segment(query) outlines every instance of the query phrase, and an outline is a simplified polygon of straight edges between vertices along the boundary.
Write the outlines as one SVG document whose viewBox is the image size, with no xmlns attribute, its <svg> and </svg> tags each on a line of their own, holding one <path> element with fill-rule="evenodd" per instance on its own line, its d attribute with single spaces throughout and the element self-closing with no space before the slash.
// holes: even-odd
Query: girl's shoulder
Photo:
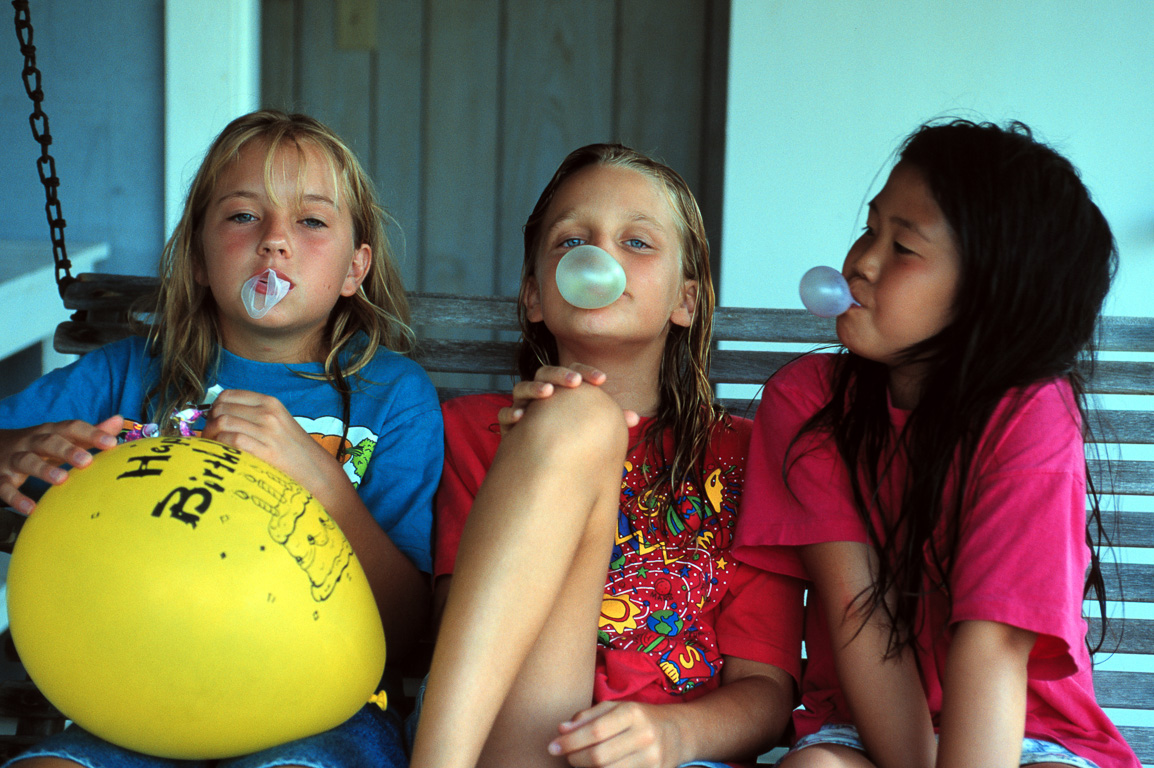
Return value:
<svg viewBox="0 0 1154 768">
<path fill-rule="evenodd" d="M 420 365 L 407 356 L 380 345 L 371 358 L 364 370 L 385 371 L 391 371 L 395 374 L 408 375 L 428 379 L 428 375 Z"/>
<path fill-rule="evenodd" d="M 710 447 L 720 445 L 731 445 L 748 446 L 753 430 L 754 421 L 749 418 L 728 413 L 727 417 L 715 424 L 710 436 Z"/>
<path fill-rule="evenodd" d="M 1010 471 L 1024 467 L 1036 470 L 1047 468 L 1081 477 L 1084 469 L 1084 455 L 1081 414 L 1071 385 L 1066 379 L 1051 379 L 1011 390 L 998 403 L 986 427 L 977 452 L 986 471 Z"/>
<path fill-rule="evenodd" d="M 1075 394 L 1069 380 L 1065 377 L 1049 378 L 1012 391 L 1010 396 L 1032 403 L 1036 407 L 1066 409 L 1076 406 Z"/>
<path fill-rule="evenodd" d="M 93 351 L 98 355 L 110 360 L 116 360 L 137 361 L 150 359 L 156 357 L 151 343 L 145 336 L 131 335 L 125 338 L 111 342 Z M 94 353 L 88 353 L 80 358 L 80 360 L 88 359 Z"/>
<path fill-rule="evenodd" d="M 765 385 L 762 397 L 762 407 L 778 412 L 782 410 L 790 412 L 806 413 L 817 410 L 829 401 L 832 392 L 831 385 L 839 355 L 830 353 L 808 353 L 791 360 L 770 376 Z"/>
<path fill-rule="evenodd" d="M 1064 376 L 1041 381 L 1011 390 L 1004 395 L 996 408 L 990 423 L 995 428 L 1005 429 L 1015 427 L 1028 426 L 1034 430 L 1055 432 L 1081 431 L 1081 417 L 1077 400 L 1070 382 Z"/>
<path fill-rule="evenodd" d="M 788 362 L 770 376 L 766 383 L 767 389 L 771 386 L 785 388 L 798 388 L 811 389 L 816 388 L 828 389 L 828 384 L 834 373 L 839 356 L 835 353 L 805 353 Z"/>
<path fill-rule="evenodd" d="M 429 402 L 434 404 L 438 402 L 435 388 L 424 369 L 413 360 L 394 351 L 380 346 L 369 362 L 357 374 L 362 380 L 403 393 L 415 401 Z"/>
<path fill-rule="evenodd" d="M 131 383 L 142 383 L 155 377 L 159 370 L 160 360 L 148 338 L 133 335 L 110 343 L 96 349 L 82 356 L 63 370 L 71 373 L 101 377 L 122 378 Z"/>
</svg>

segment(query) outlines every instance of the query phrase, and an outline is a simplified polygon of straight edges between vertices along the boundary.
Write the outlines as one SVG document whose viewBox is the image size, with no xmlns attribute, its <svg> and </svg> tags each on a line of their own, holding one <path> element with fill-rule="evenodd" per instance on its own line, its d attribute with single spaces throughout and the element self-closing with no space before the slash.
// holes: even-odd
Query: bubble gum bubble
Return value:
<svg viewBox="0 0 1154 768">
<path fill-rule="evenodd" d="M 843 313 L 852 306 L 858 305 L 852 296 L 847 282 L 840 272 L 828 266 L 818 266 L 807 271 L 801 280 L 799 288 L 800 297 L 807 310 L 818 317 L 834 317 Z"/>
<path fill-rule="evenodd" d="M 253 276 L 242 286 L 241 295 L 243 304 L 248 314 L 254 319 L 261 318 L 286 296 L 290 288 L 290 282 L 280 279 L 274 270 L 270 268 L 266 272 Z M 257 292 L 256 287 L 263 279 L 266 284 L 266 291 L 262 294 Z"/>
<path fill-rule="evenodd" d="M 610 305 L 622 295 L 626 285 L 626 276 L 620 264 L 604 250 L 596 246 L 585 244 L 573 248 L 562 257 L 556 268 L 555 278 L 558 289 L 564 299 L 574 306 L 585 309 L 596 309 Z"/>
</svg>

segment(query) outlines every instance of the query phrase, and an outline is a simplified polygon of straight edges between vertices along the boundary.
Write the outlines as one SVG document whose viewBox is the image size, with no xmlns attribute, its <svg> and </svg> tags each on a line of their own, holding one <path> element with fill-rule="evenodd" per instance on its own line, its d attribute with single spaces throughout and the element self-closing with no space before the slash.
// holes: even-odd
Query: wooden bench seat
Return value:
<svg viewBox="0 0 1154 768">
<path fill-rule="evenodd" d="M 1104 499 L 1106 525 L 1116 546 L 1104 569 L 1113 614 L 1106 649 L 1095 657 L 1097 696 L 1145 764 L 1154 765 L 1154 318 L 1105 317 L 1101 324 L 1099 346 L 1101 357 L 1089 383 L 1096 402 L 1092 415 L 1095 442 L 1087 448 L 1098 489 L 1111 495 Z M 443 399 L 467 392 L 509 388 L 517 326 L 514 299 L 417 293 L 409 296 L 419 345 L 413 357 L 429 371 Z M 774 371 L 802 350 L 835 342 L 832 321 L 816 318 L 801 310 L 720 307 L 715 314 L 714 334 L 720 348 L 715 354 L 711 379 L 719 386 L 723 402 L 736 414 L 753 416 L 758 386 Z M 128 334 L 125 309 L 132 300 L 155 291 L 155 279 L 82 274 L 67 290 L 63 301 L 78 314 L 58 328 L 54 344 L 60 352 L 82 353 Z M 29 732 L 35 731 L 27 690 L 20 690 L 13 710 L 6 693 L 0 691 L 0 716 L 21 717 Z M 7 535 L 0 522 L 0 541 Z M 1091 618 L 1091 633 L 1098 623 Z"/>
</svg>

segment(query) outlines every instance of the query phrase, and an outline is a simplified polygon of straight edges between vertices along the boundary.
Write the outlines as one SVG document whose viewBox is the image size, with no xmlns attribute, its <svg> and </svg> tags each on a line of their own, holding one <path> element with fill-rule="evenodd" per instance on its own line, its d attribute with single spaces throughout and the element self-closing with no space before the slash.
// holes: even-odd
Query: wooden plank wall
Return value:
<svg viewBox="0 0 1154 768">
<path fill-rule="evenodd" d="M 264 0 L 262 8 L 262 101 L 265 106 L 309 112 L 328 123 L 350 143 L 378 185 L 384 202 L 399 224 L 390 235 L 405 248 L 401 266 L 409 290 L 469 294 L 515 295 L 522 257 L 521 225 L 563 155 L 586 142 L 618 140 L 659 156 L 685 176 L 703 208 L 717 257 L 721 202 L 729 0 Z M 358 42 L 337 34 L 341 18 L 356 25 Z"/>
</svg>

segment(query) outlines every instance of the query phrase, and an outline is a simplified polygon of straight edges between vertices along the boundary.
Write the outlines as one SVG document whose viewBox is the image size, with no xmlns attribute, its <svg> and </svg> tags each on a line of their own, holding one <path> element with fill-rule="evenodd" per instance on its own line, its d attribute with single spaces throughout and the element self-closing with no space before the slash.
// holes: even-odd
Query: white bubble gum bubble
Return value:
<svg viewBox="0 0 1154 768">
<path fill-rule="evenodd" d="M 845 312 L 852 306 L 860 306 L 853 298 L 847 282 L 840 272 L 828 266 L 817 266 L 806 272 L 801 279 L 799 290 L 802 301 L 808 311 L 819 317 L 835 317 Z"/>
<path fill-rule="evenodd" d="M 241 294 L 242 302 L 248 314 L 254 319 L 260 319 L 287 295 L 291 286 L 289 281 L 280 279 L 274 270 L 270 268 L 265 272 L 252 276 L 242 287 Z M 265 293 L 259 293 L 256 289 L 263 280 L 265 284 Z"/>
<path fill-rule="evenodd" d="M 609 306 L 621 296 L 626 286 L 626 278 L 623 268 L 610 254 L 596 246 L 585 244 L 573 248 L 560 259 L 556 269 L 555 278 L 558 289 L 564 299 L 574 306 L 585 309 L 595 309 Z"/>
</svg>

